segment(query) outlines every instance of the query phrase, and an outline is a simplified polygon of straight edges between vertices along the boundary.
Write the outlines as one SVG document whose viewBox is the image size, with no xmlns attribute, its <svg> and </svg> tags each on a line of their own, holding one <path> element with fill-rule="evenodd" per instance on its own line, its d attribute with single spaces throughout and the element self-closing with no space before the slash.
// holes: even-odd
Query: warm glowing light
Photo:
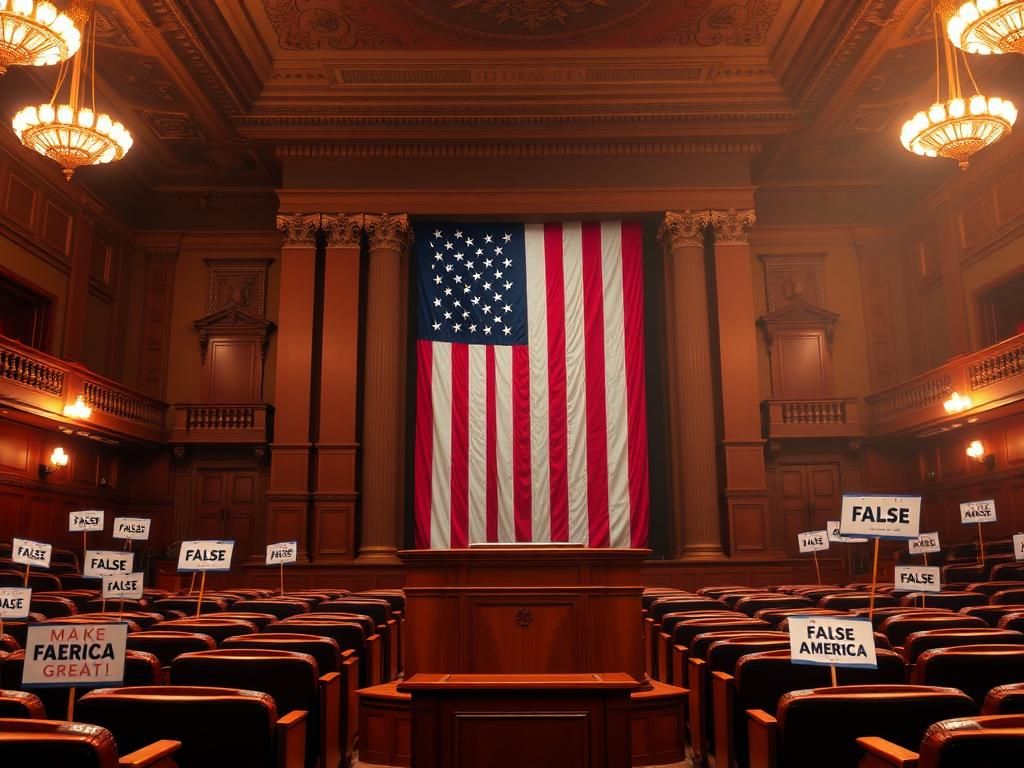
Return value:
<svg viewBox="0 0 1024 768">
<path fill-rule="evenodd" d="M 961 168 L 967 169 L 971 155 L 1009 134 L 1017 118 L 1017 110 L 1011 101 L 998 97 L 987 98 L 980 94 L 976 94 L 966 101 L 962 98 L 954 98 L 944 103 L 934 103 L 928 110 L 919 112 L 904 123 L 901 134 L 902 145 L 909 151 L 921 156 L 934 157 L 940 156 L 956 160 Z"/>
<path fill-rule="evenodd" d="M 91 407 L 87 406 L 82 395 L 78 395 L 74 403 L 65 405 L 64 410 L 64 416 L 77 419 L 88 419 L 92 413 Z"/>
<path fill-rule="evenodd" d="M 972 408 L 972 399 L 968 396 L 963 396 L 954 390 L 949 399 L 944 402 L 944 407 L 947 413 L 958 413 Z"/>
<path fill-rule="evenodd" d="M 947 36 L 954 45 L 969 53 L 985 55 L 1007 53 L 1024 53 L 1024 0 L 947 0 L 944 9 Z"/>
<path fill-rule="evenodd" d="M 966 455 L 975 461 L 982 462 L 985 460 L 985 448 L 983 443 L 979 440 L 973 440 L 968 446 L 966 450 Z"/>
<path fill-rule="evenodd" d="M 0 0 L 0 74 L 4 73 L 10 65 L 34 65 L 39 66 L 56 64 L 73 56 L 81 46 L 81 33 L 69 16 L 59 12 L 49 0 Z"/>
<path fill-rule="evenodd" d="M 69 456 L 62 447 L 58 446 L 52 452 L 49 458 L 49 463 L 52 471 L 56 471 L 56 468 L 67 466 L 69 460 Z"/>
</svg>

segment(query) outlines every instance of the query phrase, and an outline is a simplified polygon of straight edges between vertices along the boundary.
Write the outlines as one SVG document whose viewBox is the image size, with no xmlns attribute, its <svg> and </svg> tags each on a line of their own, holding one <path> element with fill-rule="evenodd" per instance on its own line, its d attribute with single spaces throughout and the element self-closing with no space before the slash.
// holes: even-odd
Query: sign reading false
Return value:
<svg viewBox="0 0 1024 768">
<path fill-rule="evenodd" d="M 206 571 L 229 571 L 235 541 L 205 540 L 203 541 L 186 541 L 182 542 L 179 554 L 177 570 L 181 572 Z"/>
<path fill-rule="evenodd" d="M 987 500 L 971 501 L 959 503 L 961 520 L 962 524 L 985 523 L 996 522 L 996 512 L 994 500 L 991 499 Z"/>
<path fill-rule="evenodd" d="M 141 540 L 148 540 L 150 532 L 150 528 L 151 520 L 147 518 L 115 517 L 113 525 L 112 537 L 116 539 Z"/>
<path fill-rule="evenodd" d="M 31 588 L 0 588 L 0 620 L 21 619 L 27 618 L 30 610 L 31 596 L 32 592 Z"/>
<path fill-rule="evenodd" d="M 903 592 L 941 592 L 940 578 L 941 570 L 938 566 L 896 566 L 894 570 L 894 591 Z"/>
<path fill-rule="evenodd" d="M 872 623 L 867 617 L 861 618 L 792 615 L 788 617 L 791 661 L 796 664 L 804 664 L 842 667 L 877 668 L 877 662 Z"/>
<path fill-rule="evenodd" d="M 1013 537 L 1013 550 L 1015 559 L 1019 561 L 1024 560 L 1024 534 L 1015 534 Z"/>
<path fill-rule="evenodd" d="M 143 595 L 143 573 L 128 573 L 117 575 L 103 575 L 102 580 L 102 599 L 140 600 Z"/>
<path fill-rule="evenodd" d="M 14 538 L 12 542 L 12 559 L 15 563 L 44 568 L 49 568 L 52 554 L 52 545 L 26 539 Z"/>
<path fill-rule="evenodd" d="M 22 687 L 94 687 L 102 685 L 123 684 L 128 626 L 125 622 L 105 624 L 31 624 L 27 629 Z"/>
<path fill-rule="evenodd" d="M 827 524 L 829 541 L 835 543 L 863 543 L 870 540 L 864 537 L 845 536 L 840 533 L 840 521 L 828 521 Z"/>
<path fill-rule="evenodd" d="M 83 575 L 87 577 L 98 578 L 108 575 L 125 575 L 133 572 L 134 552 L 118 551 L 87 550 Z"/>
<path fill-rule="evenodd" d="M 921 533 L 917 538 L 909 540 L 908 550 L 911 555 L 934 553 L 941 551 L 939 536 L 937 532 Z"/>
<path fill-rule="evenodd" d="M 869 495 L 863 496 L 843 495 L 840 524 L 840 535 L 860 535 L 882 539 L 915 539 L 919 534 L 921 496 L 891 496 Z"/>
<path fill-rule="evenodd" d="M 85 532 L 102 531 L 104 526 L 104 510 L 83 510 L 69 512 L 69 526 L 68 530 L 72 532 Z"/>
<path fill-rule="evenodd" d="M 799 552 L 806 553 L 829 550 L 829 543 L 828 532 L 825 530 L 807 532 L 798 534 Z"/>
<path fill-rule="evenodd" d="M 295 563 L 297 560 L 297 541 L 288 541 L 267 545 L 266 550 L 266 565 L 272 565 Z"/>
</svg>

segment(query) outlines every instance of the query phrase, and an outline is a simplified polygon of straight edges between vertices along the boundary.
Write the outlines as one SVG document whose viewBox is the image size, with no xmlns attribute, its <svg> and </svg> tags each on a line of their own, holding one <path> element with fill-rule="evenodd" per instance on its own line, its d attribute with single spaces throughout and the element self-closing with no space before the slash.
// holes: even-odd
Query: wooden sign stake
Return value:
<svg viewBox="0 0 1024 768">
<path fill-rule="evenodd" d="M 30 564 L 26 563 L 26 568 L 24 582 L 24 586 L 28 588 L 29 582 Z"/>
<path fill-rule="evenodd" d="M 821 586 L 822 582 L 819 562 L 816 550 L 813 553 L 818 585 Z"/>
<path fill-rule="evenodd" d="M 203 571 L 200 582 L 200 588 L 195 617 L 198 618 L 201 613 L 201 604 L 203 599 L 203 595 L 205 590 L 205 583 L 206 573 L 207 572 Z"/>
<path fill-rule="evenodd" d="M 279 564 L 280 572 L 280 593 L 282 597 L 285 593 L 284 586 L 284 569 L 283 567 L 284 563 L 283 562 Z"/>
<path fill-rule="evenodd" d="M 188 595 L 189 597 L 193 594 L 195 582 L 196 574 L 193 570 L 190 585 Z"/>
<path fill-rule="evenodd" d="M 67 721 L 73 721 L 76 688 L 72 687 L 69 691 L 67 707 Z"/>
<path fill-rule="evenodd" d="M 118 618 L 119 622 L 123 617 L 124 602 L 124 598 L 121 598 L 119 606 Z"/>
<path fill-rule="evenodd" d="M 84 565 L 87 560 L 87 531 L 83 531 L 83 550 L 82 571 L 84 574 Z"/>
<path fill-rule="evenodd" d="M 101 597 L 101 613 L 106 613 L 106 597 Z"/>
<path fill-rule="evenodd" d="M 982 525 L 979 521 L 978 526 L 978 534 L 979 538 L 978 545 L 979 558 L 981 567 L 985 565 L 984 550 L 984 546 L 982 529 Z"/>
<path fill-rule="evenodd" d="M 4 620 L 1 616 L 0 619 L 0 635 L 1 637 L 4 633 Z"/>
<path fill-rule="evenodd" d="M 869 620 L 873 621 L 874 606 L 875 600 L 875 594 L 877 586 L 877 573 L 879 554 L 879 538 L 876 537 L 874 541 L 874 550 L 872 574 L 872 581 L 869 602 Z"/>
<path fill-rule="evenodd" d="M 834 664 L 830 665 L 831 681 L 832 687 L 837 687 L 837 679 L 836 668 Z"/>
</svg>

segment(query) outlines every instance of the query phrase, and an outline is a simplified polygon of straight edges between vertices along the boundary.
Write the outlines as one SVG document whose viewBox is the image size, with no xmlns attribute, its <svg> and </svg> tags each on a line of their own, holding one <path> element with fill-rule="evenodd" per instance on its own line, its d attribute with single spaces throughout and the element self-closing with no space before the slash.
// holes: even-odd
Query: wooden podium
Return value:
<svg viewBox="0 0 1024 768">
<path fill-rule="evenodd" d="M 562 546 L 494 546 L 449 550 L 411 550 L 398 553 L 407 567 L 406 612 L 405 677 L 421 673 L 520 674 L 587 673 L 626 673 L 639 682 L 644 680 L 641 634 L 641 565 L 649 549 L 596 549 Z"/>
</svg>

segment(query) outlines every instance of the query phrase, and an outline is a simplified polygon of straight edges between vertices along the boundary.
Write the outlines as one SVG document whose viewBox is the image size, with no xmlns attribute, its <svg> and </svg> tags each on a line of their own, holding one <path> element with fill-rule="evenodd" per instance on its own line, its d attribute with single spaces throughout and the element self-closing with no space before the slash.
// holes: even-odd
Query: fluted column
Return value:
<svg viewBox="0 0 1024 768">
<path fill-rule="evenodd" d="M 749 231 L 756 221 L 754 209 L 709 210 L 709 222 L 713 232 L 721 392 L 725 493 L 730 551 L 733 556 L 765 556 L 771 548 L 767 484 L 761 423 L 756 328 L 753 303 L 752 261 L 749 242 Z"/>
<path fill-rule="evenodd" d="M 665 256 L 667 365 L 669 374 L 670 466 L 674 555 L 678 557 L 710 559 L 722 556 L 721 522 L 718 499 L 718 476 L 716 456 L 715 414 L 704 251 L 704 228 L 707 223 L 707 213 L 667 212 L 659 233 Z"/>
<path fill-rule="evenodd" d="M 406 215 L 367 215 L 365 221 L 369 254 L 365 314 L 365 349 L 363 383 L 362 472 L 359 559 L 397 562 L 396 553 L 402 543 L 402 520 L 404 512 L 405 406 L 407 298 L 405 294 L 408 249 L 411 242 L 411 229 Z"/>
</svg>

